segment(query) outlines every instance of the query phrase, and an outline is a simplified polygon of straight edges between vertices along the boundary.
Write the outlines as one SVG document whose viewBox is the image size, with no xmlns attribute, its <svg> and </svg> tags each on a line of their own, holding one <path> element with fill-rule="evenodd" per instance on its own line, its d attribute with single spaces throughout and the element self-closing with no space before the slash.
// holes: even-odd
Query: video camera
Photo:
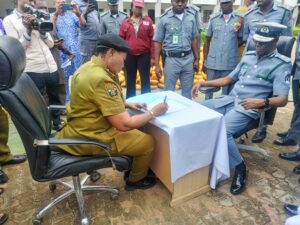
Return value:
<svg viewBox="0 0 300 225">
<path fill-rule="evenodd" d="M 25 4 L 24 6 L 25 10 L 27 13 L 35 15 L 37 17 L 32 21 L 32 25 L 33 29 L 43 32 L 48 32 L 53 30 L 53 23 L 49 21 L 50 19 L 50 14 L 44 11 L 36 9 L 30 5 L 29 4 Z"/>
</svg>

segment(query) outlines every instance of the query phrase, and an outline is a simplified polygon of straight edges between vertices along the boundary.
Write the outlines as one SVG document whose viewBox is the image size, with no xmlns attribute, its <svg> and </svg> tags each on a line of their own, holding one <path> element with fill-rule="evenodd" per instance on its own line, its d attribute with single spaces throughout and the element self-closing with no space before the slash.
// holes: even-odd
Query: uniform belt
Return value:
<svg viewBox="0 0 300 225">
<path fill-rule="evenodd" d="M 181 58 L 186 56 L 190 54 L 191 52 L 191 50 L 187 51 L 179 51 L 181 52 L 173 51 L 165 51 L 165 55 L 168 57 L 174 57 Z"/>
</svg>

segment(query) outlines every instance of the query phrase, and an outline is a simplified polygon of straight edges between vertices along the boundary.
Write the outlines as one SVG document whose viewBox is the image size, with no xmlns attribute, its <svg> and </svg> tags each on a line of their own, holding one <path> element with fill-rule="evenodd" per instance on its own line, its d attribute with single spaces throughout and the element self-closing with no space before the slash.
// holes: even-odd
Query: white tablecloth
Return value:
<svg viewBox="0 0 300 225">
<path fill-rule="evenodd" d="M 215 189 L 218 182 L 227 178 L 230 176 L 226 131 L 223 115 L 216 112 L 171 91 L 167 91 L 156 93 L 149 93 L 126 99 L 130 102 L 146 102 L 149 107 L 157 102 L 162 102 L 166 95 L 169 106 L 169 112 L 152 120 L 151 124 L 159 127 L 168 133 L 169 137 L 171 168 L 171 179 L 173 183 L 179 178 L 195 170 L 206 166 L 211 165 L 210 176 L 211 176 L 210 183 L 211 188 Z"/>
</svg>

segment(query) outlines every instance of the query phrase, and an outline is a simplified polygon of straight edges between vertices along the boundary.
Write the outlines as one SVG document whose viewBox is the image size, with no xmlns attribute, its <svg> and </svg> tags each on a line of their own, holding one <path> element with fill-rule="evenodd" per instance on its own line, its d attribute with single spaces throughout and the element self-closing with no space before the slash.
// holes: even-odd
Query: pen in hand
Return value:
<svg viewBox="0 0 300 225">
<path fill-rule="evenodd" d="M 165 105 L 167 98 L 167 94 L 164 98 L 163 104 L 164 103 Z"/>
</svg>

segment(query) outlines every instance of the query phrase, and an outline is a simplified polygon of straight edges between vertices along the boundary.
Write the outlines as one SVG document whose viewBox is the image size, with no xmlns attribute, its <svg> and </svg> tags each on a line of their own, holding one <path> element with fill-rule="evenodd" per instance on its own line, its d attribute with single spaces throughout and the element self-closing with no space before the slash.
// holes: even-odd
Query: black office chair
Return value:
<svg viewBox="0 0 300 225">
<path fill-rule="evenodd" d="M 253 129 L 260 129 L 265 125 L 272 125 L 275 118 L 277 108 L 275 107 L 268 107 L 270 108 L 265 108 L 259 109 L 260 117 L 261 118 L 254 123 L 253 123 L 248 127 L 245 130 L 241 135 L 245 133 L 247 137 L 247 131 L 249 131 Z M 291 54 L 295 39 L 295 38 L 287 36 L 280 36 L 279 40 L 277 44 L 277 49 L 279 53 L 288 57 L 291 58 Z M 238 147 L 240 150 L 244 150 L 256 152 L 262 154 L 264 160 L 269 160 L 269 156 L 268 152 L 264 149 L 257 146 L 251 146 L 240 143 L 242 139 L 240 139 L 239 142 Z M 220 90 L 220 88 L 212 87 L 202 87 L 204 88 L 200 88 L 200 92 L 205 93 L 214 92 Z M 253 40 L 251 41 L 250 41 L 247 47 L 247 51 L 255 51 L 255 45 Z"/>
<path fill-rule="evenodd" d="M 116 187 L 108 186 L 90 186 L 84 185 L 90 175 L 86 175 L 80 182 L 79 174 L 93 171 L 102 168 L 107 168 L 113 166 L 119 171 L 129 171 L 131 164 L 131 158 L 124 156 L 93 156 L 79 157 L 70 155 L 59 150 L 58 145 L 95 145 L 109 152 L 111 147 L 108 144 L 93 140 L 85 139 L 60 139 L 50 138 L 51 125 L 47 106 L 35 85 L 29 76 L 23 72 L 25 65 L 25 53 L 23 48 L 18 40 L 10 37 L 0 37 L 0 104 L 9 112 L 21 138 L 26 151 L 31 174 L 34 180 L 39 182 L 54 181 L 49 187 L 55 187 L 56 183 L 61 183 L 68 187 L 68 191 L 54 199 L 43 208 L 37 212 L 36 216 L 32 219 L 33 224 L 41 224 L 43 217 L 49 209 L 75 192 L 77 200 L 81 219 L 81 224 L 89 224 L 88 216 L 85 207 L 83 195 L 82 191 L 110 191 L 114 199 L 120 194 Z M 73 180 L 72 184 L 66 183 L 59 180 L 60 178 L 72 176 Z"/>
</svg>

